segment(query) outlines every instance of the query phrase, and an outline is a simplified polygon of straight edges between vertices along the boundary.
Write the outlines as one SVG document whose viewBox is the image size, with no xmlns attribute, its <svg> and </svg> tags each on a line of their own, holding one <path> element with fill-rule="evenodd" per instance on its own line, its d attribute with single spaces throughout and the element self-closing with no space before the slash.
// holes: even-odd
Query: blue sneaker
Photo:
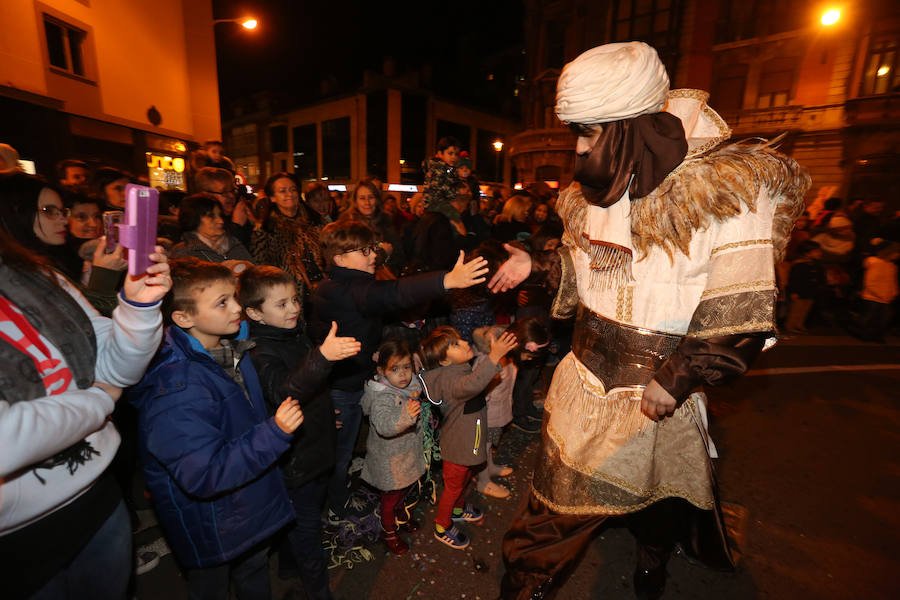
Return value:
<svg viewBox="0 0 900 600">
<path fill-rule="evenodd" d="M 457 522 L 479 522 L 484 518 L 484 514 L 481 510 L 470 503 L 466 503 L 461 514 L 452 514 L 452 521 Z"/>
<path fill-rule="evenodd" d="M 461 550 L 466 548 L 469 546 L 470 542 L 467 536 L 454 524 L 451 528 L 446 530 L 442 533 L 438 532 L 437 528 L 434 529 L 434 537 L 439 541 L 447 545 L 452 548 Z"/>
</svg>

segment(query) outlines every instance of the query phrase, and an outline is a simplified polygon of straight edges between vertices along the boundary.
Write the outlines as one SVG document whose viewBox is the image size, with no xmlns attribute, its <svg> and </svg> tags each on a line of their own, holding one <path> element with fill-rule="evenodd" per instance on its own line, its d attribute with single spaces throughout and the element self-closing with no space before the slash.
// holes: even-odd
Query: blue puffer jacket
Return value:
<svg viewBox="0 0 900 600">
<path fill-rule="evenodd" d="M 130 399 L 139 411 L 140 451 L 147 485 L 167 539 L 182 567 L 200 568 L 223 564 L 271 536 L 295 517 L 275 461 L 289 448 L 292 436 L 282 432 L 267 414 L 258 379 L 249 356 L 245 353 L 238 365 L 250 397 L 213 359 L 196 339 L 173 325 L 167 329 L 164 344 Z M 246 338 L 246 328 L 243 324 L 238 339 Z"/>
</svg>

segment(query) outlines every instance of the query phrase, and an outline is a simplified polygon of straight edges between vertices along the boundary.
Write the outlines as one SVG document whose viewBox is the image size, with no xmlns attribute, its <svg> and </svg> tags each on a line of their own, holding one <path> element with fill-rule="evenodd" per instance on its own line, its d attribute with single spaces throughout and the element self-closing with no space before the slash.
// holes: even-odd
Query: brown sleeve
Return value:
<svg viewBox="0 0 900 600">
<path fill-rule="evenodd" d="M 704 339 L 688 336 L 684 337 L 674 352 L 653 377 L 680 405 L 698 385 L 704 384 L 714 386 L 723 384 L 746 372 L 750 364 L 762 350 L 768 333 L 749 333 L 714 337 Z"/>
</svg>

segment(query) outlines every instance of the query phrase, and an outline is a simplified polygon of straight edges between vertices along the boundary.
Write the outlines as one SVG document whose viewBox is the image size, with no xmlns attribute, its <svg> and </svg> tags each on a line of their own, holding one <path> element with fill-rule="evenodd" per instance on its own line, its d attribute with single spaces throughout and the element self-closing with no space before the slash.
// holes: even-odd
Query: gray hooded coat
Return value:
<svg viewBox="0 0 900 600">
<path fill-rule="evenodd" d="M 370 422 L 365 463 L 361 475 L 362 479 L 382 491 L 400 490 L 417 481 L 426 471 L 424 452 L 424 426 L 420 415 L 413 420 L 405 407 L 409 396 L 392 387 L 371 379 L 365 386 L 365 392 L 361 402 L 362 410 L 369 418 Z"/>
</svg>

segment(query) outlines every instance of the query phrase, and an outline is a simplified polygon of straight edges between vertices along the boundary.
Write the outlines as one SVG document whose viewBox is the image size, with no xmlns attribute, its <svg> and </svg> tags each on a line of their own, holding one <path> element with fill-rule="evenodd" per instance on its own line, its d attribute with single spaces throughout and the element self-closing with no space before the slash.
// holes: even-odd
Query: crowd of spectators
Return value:
<svg viewBox="0 0 900 600">
<path fill-rule="evenodd" d="M 270 548 L 278 549 L 280 567 L 294 563 L 310 598 L 330 598 L 320 542 L 322 526 L 340 528 L 355 518 L 347 474 L 363 422 L 372 423 L 367 437 L 372 462 L 363 469 L 363 479 L 381 494 L 383 540 L 395 555 L 409 550 L 400 533 L 418 526 L 409 514 L 408 495 L 437 501 L 439 415 L 446 410 L 445 445 L 480 393 L 486 433 L 475 438 L 476 460 L 444 458 L 444 485 L 434 537 L 453 548 L 466 548 L 470 539 L 456 524 L 481 520 L 485 513 L 462 499 L 470 476 L 482 495 L 505 499 L 511 492 L 495 479 L 512 471 L 492 460 L 506 427 L 533 434 L 539 432 L 541 375 L 568 351 L 570 328 L 549 318 L 559 276 L 538 268 L 517 290 L 494 295 L 485 282 L 518 248 L 536 254 L 555 251 L 564 236 L 554 191 L 542 184 L 523 190 L 481 186 L 459 141 L 445 137 L 424 165 L 425 183 L 422 193 L 394 195 L 376 178 L 364 178 L 343 194 L 314 181 L 304 188 L 292 173 L 273 173 L 256 193 L 235 183 L 233 167 L 219 142 L 208 143 L 191 160 L 190 191 L 161 190 L 156 265 L 143 279 L 127 277 L 124 250 L 104 237 L 104 212 L 124 210 L 126 184 L 141 181 L 118 169 L 71 158 L 58 163 L 54 182 L 21 172 L 7 162 L 0 163 L 0 310 L 6 342 L 19 334 L 41 349 L 45 336 L 50 343 L 34 361 L 49 393 L 29 388 L 22 398 L 0 394 L 0 431 L 13 432 L 22 426 L 24 405 L 54 415 L 47 397 L 85 405 L 62 437 L 0 460 L 0 497 L 56 463 L 82 473 L 79 490 L 59 490 L 42 515 L 21 515 L 0 501 L 0 548 L 24 547 L 22 596 L 56 590 L 74 559 L 85 560 L 84 573 L 122 569 L 112 558 L 85 559 L 84 544 L 114 543 L 127 548 L 120 531 L 127 520 L 135 533 L 143 527 L 132 494 L 141 464 L 152 494 L 197 466 L 178 449 L 184 438 L 165 437 L 166 451 L 155 448 L 143 424 L 170 387 L 190 385 L 166 375 L 174 361 L 195 365 L 183 378 L 199 384 L 203 370 L 228 373 L 216 393 L 266 402 L 227 417 L 258 432 L 267 417 L 274 424 L 251 443 L 239 428 L 225 445 L 246 441 L 244 478 L 234 478 L 214 448 L 204 460 L 222 472 L 219 480 L 197 479 L 170 499 L 153 498 L 161 512 L 170 501 L 200 520 L 197 501 L 207 495 L 218 511 L 223 495 L 235 502 L 230 510 L 254 512 L 252 547 L 234 540 L 218 548 L 192 548 L 197 560 L 184 558 L 198 529 L 166 530 L 194 593 L 219 594 L 230 578 L 239 589 L 259 587 Z M 797 223 L 784 261 L 778 266 L 779 316 L 787 335 L 805 334 L 810 327 L 839 327 L 864 340 L 879 342 L 895 327 L 900 249 L 900 211 L 888 215 L 883 200 L 815 202 Z M 221 309 L 235 315 L 231 333 L 207 333 L 187 293 L 202 297 L 222 290 Z M 81 527 L 64 527 L 63 543 L 40 568 L 27 565 L 28 552 L 44 551 L 31 537 L 83 516 Z M 59 336 L 31 309 L 37 294 L 52 305 L 48 317 L 67 311 L 76 315 L 77 340 Z M 92 375 L 51 391 L 49 363 L 64 361 L 77 376 L 82 348 L 97 366 Z M 271 492 L 286 487 L 290 499 L 267 506 L 251 489 L 265 481 Z M 275 460 L 253 463 L 249 451 L 281 458 L 283 483 L 263 475 Z M 145 550 L 131 567 L 145 573 L 159 561 L 154 552 Z M 392 451 L 416 457 L 407 471 L 391 470 Z M 426 382 L 445 393 L 446 406 L 430 406 Z M 160 344 L 162 315 L 171 325 L 161 351 L 150 361 Z M 113 359 L 114 352 L 138 356 L 125 368 Z M 91 452 L 103 447 L 103 461 L 86 468 Z M 52 417 L 38 436 L 57 436 Z M 83 492 L 95 505 L 73 502 Z M 239 366 L 246 352 L 255 367 Z M 289 522 L 287 536 L 271 540 Z M 114 423 L 96 431 L 108 414 Z M 162 310 L 158 301 L 174 285 Z M 29 294 L 10 291 L 21 283 Z M 390 440 L 406 430 L 402 443 Z"/>
</svg>

